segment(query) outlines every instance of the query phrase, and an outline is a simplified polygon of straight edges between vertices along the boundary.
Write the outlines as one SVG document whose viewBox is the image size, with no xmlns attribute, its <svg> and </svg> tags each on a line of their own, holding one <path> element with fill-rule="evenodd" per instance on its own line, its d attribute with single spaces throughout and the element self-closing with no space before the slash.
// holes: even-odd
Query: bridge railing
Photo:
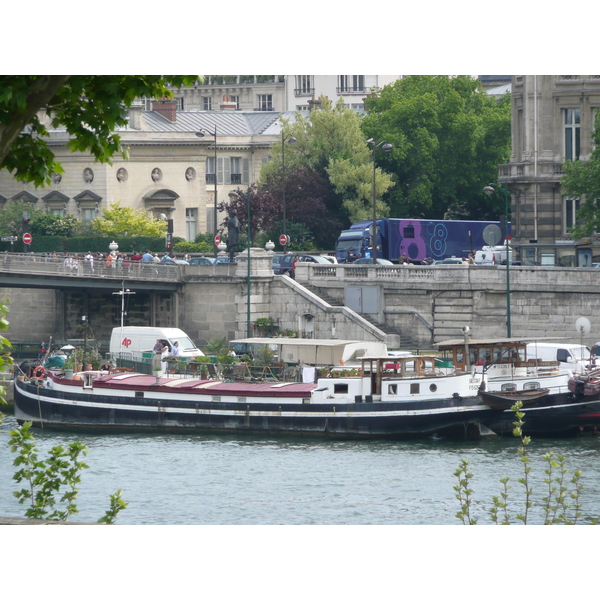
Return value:
<svg viewBox="0 0 600 600">
<path fill-rule="evenodd" d="M 16 255 L 7 253 L 0 260 L 0 272 L 13 272 L 31 275 L 36 274 L 49 276 L 100 278 L 153 280 L 173 282 L 180 279 L 180 266 L 176 265 L 160 263 L 144 263 L 140 261 L 128 262 L 113 262 L 109 266 L 102 260 L 96 260 L 92 263 L 69 256 L 56 258 L 36 255 Z"/>
</svg>

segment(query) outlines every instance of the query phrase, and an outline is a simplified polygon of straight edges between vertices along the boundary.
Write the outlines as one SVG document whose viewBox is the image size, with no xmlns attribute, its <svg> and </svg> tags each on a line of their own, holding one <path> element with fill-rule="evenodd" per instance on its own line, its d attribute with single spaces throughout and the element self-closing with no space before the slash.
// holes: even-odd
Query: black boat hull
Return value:
<svg viewBox="0 0 600 600">
<path fill-rule="evenodd" d="M 547 435 L 551 436 L 564 435 L 573 435 L 583 432 L 595 432 L 600 425 L 600 396 L 589 398 L 579 397 L 569 393 L 547 396 L 534 406 L 528 406 L 521 409 L 524 414 L 522 430 L 525 435 Z M 498 435 L 512 435 L 516 418 L 513 410 L 508 409 L 503 411 L 493 411 L 481 422 Z"/>
<path fill-rule="evenodd" d="M 341 404 L 323 404 L 296 402 L 269 403 L 251 402 L 214 402 L 200 397 L 194 401 L 171 398 L 152 399 L 104 395 L 95 390 L 94 396 L 50 389 L 18 380 L 15 384 L 15 416 L 19 422 L 30 421 L 36 426 L 64 429 L 122 431 L 211 431 L 287 433 L 359 438 L 396 438 L 428 436 L 438 432 L 473 437 L 473 425 L 477 426 L 491 410 L 476 397 L 396 402 L 360 402 Z"/>
</svg>

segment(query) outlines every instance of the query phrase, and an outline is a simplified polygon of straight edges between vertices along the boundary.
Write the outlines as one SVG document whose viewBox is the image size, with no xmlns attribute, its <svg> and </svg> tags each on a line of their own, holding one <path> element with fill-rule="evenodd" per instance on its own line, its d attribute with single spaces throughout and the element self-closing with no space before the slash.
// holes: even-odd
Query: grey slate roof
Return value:
<svg viewBox="0 0 600 600">
<path fill-rule="evenodd" d="M 218 136 L 247 136 L 264 134 L 269 129 L 278 121 L 280 113 L 276 112 L 266 112 L 260 111 L 252 112 L 226 111 L 177 111 L 177 123 L 172 123 L 161 115 L 155 112 L 149 111 L 142 113 L 144 121 L 152 131 L 161 132 L 196 132 L 203 128 L 206 132 L 214 131 L 216 125 Z M 276 135 L 278 131 L 268 135 Z M 211 135 L 206 137 L 210 139 Z"/>
</svg>

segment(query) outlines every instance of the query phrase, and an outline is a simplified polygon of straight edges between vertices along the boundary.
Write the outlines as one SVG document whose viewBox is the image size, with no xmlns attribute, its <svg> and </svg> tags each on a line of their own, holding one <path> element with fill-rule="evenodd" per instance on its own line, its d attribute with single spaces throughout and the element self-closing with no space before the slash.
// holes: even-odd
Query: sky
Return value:
<svg viewBox="0 0 600 600">
<path fill-rule="evenodd" d="M 551 10 L 540 10 L 538 3 L 511 0 L 486 7 L 471 0 L 448 2 L 369 4 L 346 4 L 325 0 L 316 4 L 285 4 L 266 0 L 260 4 L 234 1 L 227 3 L 203 3 L 176 5 L 170 13 L 163 4 L 149 2 L 142 5 L 108 0 L 91 11 L 84 21 L 74 13 L 72 3 L 59 0 L 52 3 L 52 13 L 59 18 L 31 18 L 32 5 L 14 2 L 3 8 L 3 23 L 20 23 L 19 27 L 5 27 L 3 31 L 3 49 L 14 48 L 15 52 L 3 51 L 0 60 L 0 74 L 32 73 L 113 74 L 133 73 L 200 74 L 328 74 L 349 73 L 378 74 L 551 74 L 580 72 L 595 57 L 594 32 L 587 33 L 583 22 L 578 24 L 576 52 L 564 52 L 564 46 L 553 50 L 557 13 Z"/>
</svg>

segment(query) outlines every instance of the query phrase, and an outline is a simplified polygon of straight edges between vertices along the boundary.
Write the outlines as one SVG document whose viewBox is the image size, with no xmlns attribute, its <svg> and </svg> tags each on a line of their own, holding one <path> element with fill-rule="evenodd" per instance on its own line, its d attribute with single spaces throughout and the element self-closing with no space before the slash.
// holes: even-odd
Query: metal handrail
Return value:
<svg viewBox="0 0 600 600">
<path fill-rule="evenodd" d="M 91 265 L 80 257 L 58 257 L 34 255 L 19 255 L 6 253 L 0 261 L 0 272 L 14 272 L 32 275 L 96 278 L 115 279 L 122 280 L 123 278 L 141 280 L 154 279 L 152 280 L 174 282 L 180 280 L 180 266 L 176 265 L 160 263 L 143 263 L 139 261 L 127 262 L 115 262 L 108 265 L 101 259 L 95 259 Z"/>
</svg>

